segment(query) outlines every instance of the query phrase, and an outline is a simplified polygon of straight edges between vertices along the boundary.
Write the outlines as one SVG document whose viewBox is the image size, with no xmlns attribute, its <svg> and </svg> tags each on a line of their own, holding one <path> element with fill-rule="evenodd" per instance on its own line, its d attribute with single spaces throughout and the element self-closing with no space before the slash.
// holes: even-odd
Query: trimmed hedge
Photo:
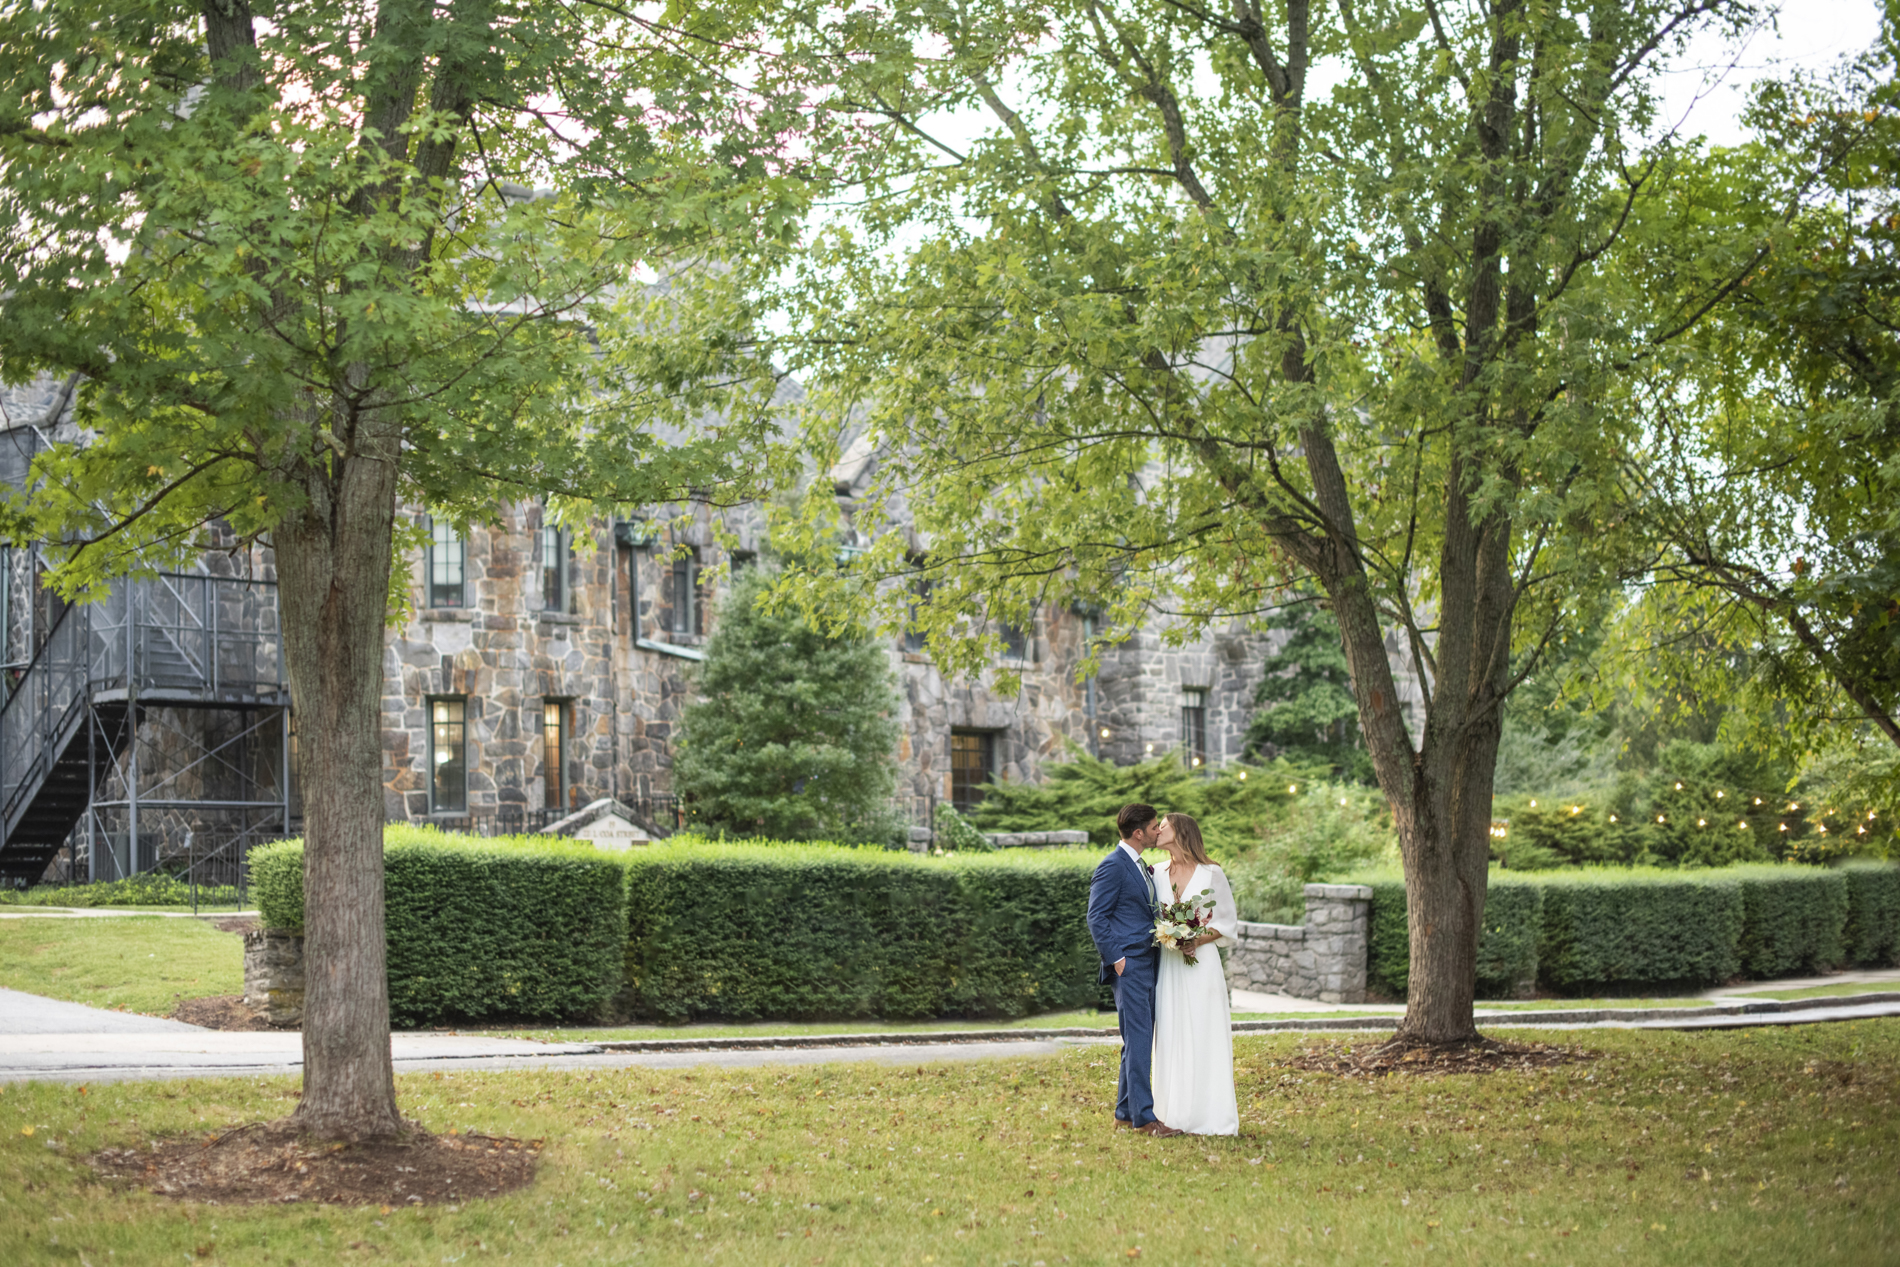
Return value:
<svg viewBox="0 0 1900 1267">
<path fill-rule="evenodd" d="M 1086 927 L 1087 889 L 1098 858 L 1094 850 L 932 857 L 872 848 L 754 842 L 727 844 L 677 838 L 625 854 L 628 882 L 627 1004 L 635 1015 L 674 1022 L 698 1020 L 1008 1017 L 1099 1002 L 1096 955 Z"/>
<path fill-rule="evenodd" d="M 1716 984 L 1736 975 L 1743 964 L 1739 949 L 1746 911 L 1740 882 L 1728 871 L 1688 872 L 1631 869 L 1538 873 L 1544 892 L 1543 932 L 1539 949 L 1540 978 L 1561 991 L 1598 987 Z"/>
<path fill-rule="evenodd" d="M 1494 871 L 1490 874 L 1477 956 L 1478 998 L 1516 997 L 1527 992 L 1537 981 L 1539 936 L 1543 901 L 1541 888 L 1523 874 Z M 1383 872 L 1342 882 L 1365 884 L 1372 888 L 1367 984 L 1390 997 L 1405 998 L 1409 982 L 1409 933 L 1404 881 L 1401 875 Z"/>
<path fill-rule="evenodd" d="M 1851 863 L 1839 869 L 1847 887 L 1847 911 L 1843 938 L 1845 959 L 1858 966 L 1887 966 L 1900 962 L 1900 868 L 1889 864 Z"/>
<path fill-rule="evenodd" d="M 1739 949 L 1743 975 L 1766 978 L 1837 967 L 1843 960 L 1843 933 L 1847 914 L 1848 882 L 1840 871 L 1819 868 L 1753 866 L 1732 870 L 1740 884 L 1744 903 L 1744 925 Z"/>
<path fill-rule="evenodd" d="M 394 825 L 385 834 L 384 867 L 391 1021 L 399 1027 L 488 1018 L 583 1019 L 598 1015 L 620 987 L 626 943 L 625 875 L 620 862 L 590 847 L 529 838 L 480 840 Z M 254 891 L 266 926 L 299 933 L 303 926 L 302 841 L 288 841 L 259 848 L 250 855 Z"/>
<path fill-rule="evenodd" d="M 1875 965 L 1900 961 L 1900 866 L 1859 863 L 1835 870 L 1797 865 L 1749 865 L 1707 870 L 1585 869 L 1532 872 L 1491 871 L 1478 964 L 1480 997 L 1514 994 L 1532 977 L 1548 988 L 1567 992 L 1716 984 L 1739 975 L 1764 978 L 1832 968 L 1844 963 Z M 1403 997 L 1408 980 L 1409 944 L 1403 883 L 1393 872 L 1344 878 L 1373 887 L 1367 984 L 1387 994 Z"/>
</svg>

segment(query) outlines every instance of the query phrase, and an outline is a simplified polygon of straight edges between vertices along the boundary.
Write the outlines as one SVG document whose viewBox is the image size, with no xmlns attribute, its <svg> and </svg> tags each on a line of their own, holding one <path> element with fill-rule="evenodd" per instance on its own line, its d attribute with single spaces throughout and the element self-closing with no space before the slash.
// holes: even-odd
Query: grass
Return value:
<svg viewBox="0 0 1900 1267">
<path fill-rule="evenodd" d="M 948 1064 L 448 1073 L 398 1078 L 405 1110 L 429 1127 L 547 1139 L 542 1172 L 530 1190 L 491 1201 L 428 1209 L 200 1206 L 101 1188 L 80 1160 L 93 1149 L 283 1115 L 297 1094 L 289 1079 L 0 1087 L 0 1261 L 11 1263 L 471 1263 L 734 1263 L 743 1267 L 1131 1262 L 1314 1264 L 1894 1263 L 1899 1255 L 1900 1021 L 1694 1034 L 1590 1033 L 1597 1060 L 1538 1073 L 1360 1081 L 1302 1072 L 1285 1064 L 1302 1040 L 1276 1034 L 1235 1043 L 1243 1122 L 1240 1138 L 1158 1141 L 1109 1130 L 1113 1049 L 1077 1048 L 1057 1056 Z"/>
<path fill-rule="evenodd" d="M 237 935 L 220 932 L 199 920 L 129 916 L 109 919 L 0 919 L 0 986 L 94 1006 L 168 1016 L 180 995 L 190 998 L 243 992 L 242 941 Z"/>
</svg>

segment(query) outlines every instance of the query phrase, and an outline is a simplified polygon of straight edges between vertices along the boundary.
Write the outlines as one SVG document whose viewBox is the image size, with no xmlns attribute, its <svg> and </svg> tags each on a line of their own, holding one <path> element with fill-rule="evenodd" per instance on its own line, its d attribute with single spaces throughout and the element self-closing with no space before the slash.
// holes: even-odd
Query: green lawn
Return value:
<svg viewBox="0 0 1900 1267">
<path fill-rule="evenodd" d="M 0 1261 L 11 1263 L 485 1263 L 731 1263 L 742 1267 L 1125 1262 L 1307 1264 L 1880 1264 L 1900 1260 L 1900 1021 L 1694 1034 L 1594 1032 L 1582 1037 L 1600 1058 L 1543 1072 L 1349 1081 L 1289 1067 L 1296 1036 L 1243 1037 L 1235 1044 L 1244 1119 L 1240 1138 L 1155 1140 L 1109 1130 L 1114 1050 L 1082 1047 L 1056 1056 L 961 1064 L 408 1075 L 398 1080 L 406 1110 L 434 1130 L 471 1129 L 548 1140 L 542 1172 L 530 1190 L 492 1201 L 428 1209 L 203 1206 L 102 1189 L 79 1160 L 95 1148 L 279 1116 L 294 1104 L 295 1084 L 283 1079 L 0 1088 Z"/>
<path fill-rule="evenodd" d="M 0 920 L 0 986 L 97 1006 L 161 1015 L 170 1014 L 179 995 L 189 998 L 243 992 L 242 941 L 237 934 L 218 932 L 206 922 L 192 919 L 128 916 L 104 918 L 29 918 Z"/>
</svg>

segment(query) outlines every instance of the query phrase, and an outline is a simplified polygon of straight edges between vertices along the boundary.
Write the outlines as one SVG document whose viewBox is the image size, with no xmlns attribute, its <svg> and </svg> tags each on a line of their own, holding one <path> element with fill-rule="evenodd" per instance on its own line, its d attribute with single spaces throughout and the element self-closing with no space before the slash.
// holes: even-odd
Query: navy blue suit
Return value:
<svg viewBox="0 0 1900 1267">
<path fill-rule="evenodd" d="M 1112 980 L 1123 1045 L 1115 1117 L 1139 1127 L 1155 1119 L 1152 1086 L 1152 1067 L 1155 994 L 1159 955 L 1153 940 L 1156 896 L 1151 876 L 1118 845 L 1095 869 L 1090 888 L 1087 921 L 1102 964 L 1102 980 Z M 1125 957 L 1124 972 L 1116 976 L 1113 965 Z"/>
</svg>

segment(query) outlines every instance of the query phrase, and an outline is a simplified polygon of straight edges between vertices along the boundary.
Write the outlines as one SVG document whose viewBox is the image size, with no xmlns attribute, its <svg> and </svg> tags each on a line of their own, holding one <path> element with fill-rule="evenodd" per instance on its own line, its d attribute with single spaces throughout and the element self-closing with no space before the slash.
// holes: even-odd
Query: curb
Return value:
<svg viewBox="0 0 1900 1267">
<path fill-rule="evenodd" d="M 662 1053 L 776 1050 L 1043 1041 L 1055 1039 L 1118 1040 L 1118 1028 L 1065 1027 L 1036 1029 L 799 1035 L 692 1039 L 604 1040 L 588 1044 L 602 1053 Z M 1900 1003 L 1900 992 L 1877 992 L 1858 995 L 1821 996 L 1795 1000 L 1757 1000 L 1690 1008 L 1579 1009 L 1494 1013 L 1478 1017 L 1481 1028 L 1507 1028 L 1637 1021 L 1703 1021 L 1738 1016 L 1778 1014 L 1885 1003 Z M 1281 1032 L 1395 1030 L 1402 1016 L 1386 1016 L 1234 1022 L 1235 1034 Z"/>
</svg>

